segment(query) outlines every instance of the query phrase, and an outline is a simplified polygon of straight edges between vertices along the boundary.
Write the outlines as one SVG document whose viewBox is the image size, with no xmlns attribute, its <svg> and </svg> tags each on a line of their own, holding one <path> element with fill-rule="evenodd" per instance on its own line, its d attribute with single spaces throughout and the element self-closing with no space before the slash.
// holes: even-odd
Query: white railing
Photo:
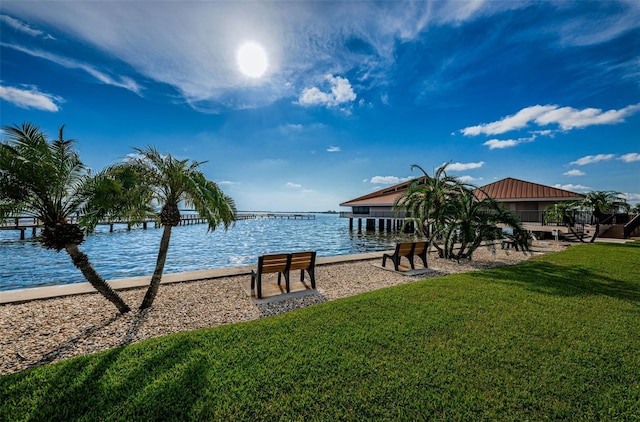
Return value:
<svg viewBox="0 0 640 422">
<path fill-rule="evenodd" d="M 372 211 L 366 214 L 362 213 L 344 212 L 340 212 L 340 218 L 360 218 L 367 219 L 365 218 L 376 219 L 403 219 L 407 217 L 406 213 L 402 212 L 388 211 Z"/>
</svg>

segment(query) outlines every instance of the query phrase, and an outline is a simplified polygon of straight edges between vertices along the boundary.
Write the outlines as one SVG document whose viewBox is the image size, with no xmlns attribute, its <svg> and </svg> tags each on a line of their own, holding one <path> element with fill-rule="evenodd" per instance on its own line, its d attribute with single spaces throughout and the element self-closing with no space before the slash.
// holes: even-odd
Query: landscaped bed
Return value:
<svg viewBox="0 0 640 422">
<path fill-rule="evenodd" d="M 629 244 L 594 244 L 575 246 L 562 252 L 540 256 L 518 265 L 437 278 L 366 293 L 259 320 L 171 335 L 0 377 L 0 420 L 138 419 L 347 420 L 378 419 L 497 419 L 501 420 L 578 419 L 639 419 L 640 413 L 640 242 Z"/>
</svg>

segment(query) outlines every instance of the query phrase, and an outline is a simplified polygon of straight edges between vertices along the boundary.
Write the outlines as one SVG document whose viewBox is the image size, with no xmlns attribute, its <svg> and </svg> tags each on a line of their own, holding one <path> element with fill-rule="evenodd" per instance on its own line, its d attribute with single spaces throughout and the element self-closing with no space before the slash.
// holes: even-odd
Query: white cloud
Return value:
<svg viewBox="0 0 640 422">
<path fill-rule="evenodd" d="M 554 187 L 565 190 L 572 191 L 587 191 L 591 189 L 590 187 L 578 184 L 555 184 Z"/>
<path fill-rule="evenodd" d="M 41 22 L 42 26 L 69 36 L 69 43 L 47 46 L 52 54 L 69 56 L 67 51 L 72 50 L 95 70 L 111 75 L 114 64 L 132 72 L 135 80 L 151 80 L 168 86 L 193 107 L 205 111 L 218 111 L 221 107 L 246 108 L 270 104 L 280 99 L 298 97 L 305 87 L 311 87 L 306 99 L 326 105 L 335 102 L 349 103 L 355 94 L 350 84 L 345 83 L 328 92 L 316 86 L 318 78 L 329 73 L 336 75 L 354 71 L 354 77 L 371 86 L 389 86 L 388 71 L 395 69 L 399 42 L 409 42 L 424 36 L 425 30 L 433 26 L 454 25 L 528 6 L 527 2 L 472 1 L 411 2 L 357 2 L 288 2 L 286 8 L 272 2 L 240 2 L 198 1 L 185 8 L 180 2 L 124 1 L 114 8 L 112 2 L 98 1 L 70 2 L 39 1 L 37 8 L 31 1 L 5 1 L 1 10 L 30 22 Z M 245 41 L 260 42 L 268 55 L 269 69 L 262 79 L 249 80 L 237 70 L 236 51 Z M 579 29 L 589 35 L 592 25 L 583 25 Z M 351 48 L 351 40 L 357 41 L 358 48 Z M 113 81 L 122 82 L 117 76 Z"/>
<path fill-rule="evenodd" d="M 348 80 L 345 78 L 338 76 L 327 75 L 326 78 L 329 82 L 331 86 L 331 92 L 324 92 L 316 87 L 308 88 L 303 91 L 299 98 L 298 103 L 305 106 L 318 105 L 323 105 L 327 107 L 335 107 L 355 100 L 356 96 Z"/>
<path fill-rule="evenodd" d="M 407 181 L 411 179 L 411 177 L 407 177 L 387 176 L 375 176 L 370 179 L 370 183 L 377 184 L 384 184 L 389 185 L 401 183 Z"/>
<path fill-rule="evenodd" d="M 640 153 L 628 153 L 619 157 L 619 160 L 629 163 L 633 162 L 640 161 Z"/>
<path fill-rule="evenodd" d="M 92 66 L 70 59 L 44 51 L 28 49 L 21 46 L 2 43 L 2 45 L 11 48 L 29 55 L 51 61 L 64 67 L 70 68 L 81 69 L 102 83 L 109 85 L 115 86 L 129 90 L 137 94 L 140 94 L 141 88 L 132 78 L 124 76 L 115 77 L 99 70 Z"/>
<path fill-rule="evenodd" d="M 523 128 L 532 120 L 543 114 L 556 108 L 556 106 L 545 106 L 535 105 L 537 106 L 528 107 L 521 110 L 514 115 L 508 116 L 498 121 L 465 128 L 460 131 L 466 136 L 474 136 L 482 134 L 491 135 L 501 134 L 507 132 Z"/>
<path fill-rule="evenodd" d="M 599 154 L 595 155 L 588 155 L 569 163 L 569 165 L 581 165 L 579 166 L 596 163 L 598 162 L 611 160 L 615 156 L 612 154 Z"/>
<path fill-rule="evenodd" d="M 482 177 L 478 178 L 475 178 L 469 175 L 465 175 L 463 176 L 457 177 L 457 179 L 465 183 L 470 183 L 476 181 L 480 181 L 484 179 Z"/>
<path fill-rule="evenodd" d="M 534 120 L 540 125 L 557 124 L 564 130 L 567 130 L 595 125 L 614 124 L 623 122 L 626 117 L 635 113 L 640 110 L 640 104 L 631 105 L 619 110 L 609 110 L 604 112 L 600 109 L 590 108 L 579 110 L 569 107 L 558 108 L 554 110 L 544 113 Z"/>
<path fill-rule="evenodd" d="M 338 146 L 331 146 L 325 151 L 330 152 L 340 152 L 341 150 L 342 149 Z"/>
<path fill-rule="evenodd" d="M 227 180 L 218 182 L 218 185 L 234 185 L 238 183 L 231 181 L 225 181 Z"/>
<path fill-rule="evenodd" d="M 481 162 L 464 163 L 460 163 L 458 162 L 449 164 L 446 168 L 446 170 L 457 171 L 462 171 L 479 168 L 483 166 L 485 164 L 482 160 Z"/>
<path fill-rule="evenodd" d="M 640 111 L 640 104 L 634 104 L 619 110 L 611 110 L 605 111 L 595 108 L 589 108 L 578 110 L 571 107 L 559 107 L 555 105 L 537 105 L 525 108 L 510 116 L 505 117 L 497 121 L 468 127 L 460 130 L 465 136 L 490 135 L 495 135 L 521 129 L 533 122 L 539 126 L 544 126 L 556 123 L 563 131 L 595 125 L 614 124 L 624 122 L 625 118 Z"/>
<path fill-rule="evenodd" d="M 568 176 L 584 176 L 586 173 L 580 170 L 576 169 L 573 169 L 563 173 L 563 175 Z"/>
<path fill-rule="evenodd" d="M 623 193 L 622 196 L 627 202 L 632 203 L 640 203 L 640 193 Z"/>
<path fill-rule="evenodd" d="M 621 2 L 621 9 L 616 13 L 599 16 L 596 21 L 588 14 L 579 14 L 568 19 L 562 22 L 558 25 L 557 30 L 563 44 L 578 46 L 584 46 L 603 43 L 616 38 L 620 36 L 626 32 L 637 28 L 637 24 L 640 20 L 640 8 L 637 0 L 628 0 Z"/>
<path fill-rule="evenodd" d="M 298 132 L 301 132 L 304 128 L 302 124 L 297 124 L 287 123 L 289 124 L 282 125 L 278 128 L 282 133 L 287 134 Z"/>
<path fill-rule="evenodd" d="M 7 15 L 0 15 L 0 20 L 4 22 L 8 25 L 17 30 L 31 36 L 36 37 L 44 35 L 44 32 L 39 30 L 35 30 L 25 23 L 11 17 Z M 47 38 L 54 38 L 49 35 L 47 35 Z"/>
<path fill-rule="evenodd" d="M 519 141 L 513 139 L 505 140 L 492 139 L 487 141 L 482 145 L 488 146 L 490 150 L 495 149 L 502 149 L 506 148 L 513 147 L 519 144 Z"/>
<path fill-rule="evenodd" d="M 53 112 L 56 112 L 60 110 L 59 103 L 65 102 L 61 97 L 41 92 L 35 86 L 26 86 L 23 88 L 19 88 L 7 86 L 0 86 L 0 96 L 3 100 L 13 104 L 18 107 L 28 109 L 35 109 Z"/>
<path fill-rule="evenodd" d="M 300 184 L 289 182 L 288 181 L 285 185 L 286 187 L 291 188 L 300 188 L 303 186 Z"/>
<path fill-rule="evenodd" d="M 267 158 L 259 161 L 258 164 L 261 168 L 277 168 L 282 166 L 286 164 L 287 162 L 286 160 L 282 159 L 273 159 Z"/>
</svg>

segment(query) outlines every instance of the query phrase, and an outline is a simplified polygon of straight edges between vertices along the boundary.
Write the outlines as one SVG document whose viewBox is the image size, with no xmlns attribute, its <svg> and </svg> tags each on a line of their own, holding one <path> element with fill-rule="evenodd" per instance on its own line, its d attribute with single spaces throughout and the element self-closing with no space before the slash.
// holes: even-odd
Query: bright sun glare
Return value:
<svg viewBox="0 0 640 422">
<path fill-rule="evenodd" d="M 254 78 L 259 78 L 264 74 L 268 66 L 266 52 L 262 46 L 254 42 L 247 42 L 240 47 L 237 53 L 237 59 L 239 70 L 247 76 Z"/>
</svg>

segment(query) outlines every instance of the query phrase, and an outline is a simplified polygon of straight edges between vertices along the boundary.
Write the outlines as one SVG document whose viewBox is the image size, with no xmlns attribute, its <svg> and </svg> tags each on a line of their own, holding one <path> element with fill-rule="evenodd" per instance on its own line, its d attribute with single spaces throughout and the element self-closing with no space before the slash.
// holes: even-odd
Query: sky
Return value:
<svg viewBox="0 0 640 422">
<path fill-rule="evenodd" d="M 313 211 L 344 210 L 338 204 L 422 174 L 410 169 L 416 163 L 429 172 L 448 162 L 447 173 L 480 187 L 508 176 L 581 193 L 604 190 L 621 191 L 631 204 L 640 203 L 640 1 L 430 1 L 426 2 L 314 1 L 14 1 L 0 2 L 0 122 L 1 126 L 33 122 L 54 140 L 63 124 L 65 137 L 75 139 L 83 162 L 96 171 L 126 158 L 137 147 L 152 146 L 177 158 L 202 161 L 201 171 L 234 199 L 240 211 Z"/>
</svg>

